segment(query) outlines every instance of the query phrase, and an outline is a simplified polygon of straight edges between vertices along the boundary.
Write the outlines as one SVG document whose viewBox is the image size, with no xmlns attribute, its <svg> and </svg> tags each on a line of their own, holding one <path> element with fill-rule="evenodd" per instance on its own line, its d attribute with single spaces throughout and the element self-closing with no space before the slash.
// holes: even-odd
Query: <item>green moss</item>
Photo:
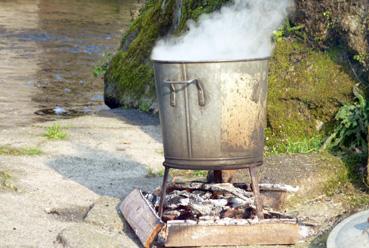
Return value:
<svg viewBox="0 0 369 248">
<path fill-rule="evenodd" d="M 339 171 L 324 184 L 323 192 L 324 192 L 326 196 L 331 197 L 337 200 L 337 199 L 344 205 L 345 209 L 356 209 L 360 208 L 367 207 L 369 203 L 369 196 L 368 191 L 362 188 L 355 186 L 355 184 L 351 182 L 349 174 L 351 174 L 345 169 L 341 168 Z"/>
<path fill-rule="evenodd" d="M 145 112 L 149 112 L 151 105 L 151 103 L 146 101 L 142 101 L 140 102 L 138 107 L 140 111 Z"/>
<path fill-rule="evenodd" d="M 144 64 L 134 60 L 135 61 L 129 62 L 128 60 L 129 54 L 128 56 L 127 52 L 119 51 L 112 60 L 112 63 L 108 72 L 112 74 L 107 74 L 107 77 L 111 76 L 110 80 L 117 82 L 116 89 L 117 90 L 116 94 L 124 101 L 121 102 L 131 102 L 135 100 L 138 100 L 144 96 L 154 96 L 153 71 L 150 65 Z"/>
<path fill-rule="evenodd" d="M 330 155 L 325 157 L 331 157 L 333 161 L 327 161 L 330 163 L 334 162 L 334 165 L 330 171 L 330 176 L 328 180 L 324 183 L 322 191 L 328 196 L 336 199 L 343 203 L 346 209 L 353 209 L 365 207 L 369 204 L 369 189 L 365 182 L 364 178 L 365 176 L 363 172 L 367 162 L 367 157 L 361 154 L 353 153 L 347 153 L 343 154 L 338 154 L 334 157 Z"/>
<path fill-rule="evenodd" d="M 336 194 L 341 193 L 344 186 L 348 184 L 348 182 L 349 182 L 347 169 L 343 167 L 342 167 L 337 170 L 336 171 L 335 175 L 330 178 L 324 185 L 323 187 L 323 191 L 326 195 L 331 197 L 332 196 Z"/>
<path fill-rule="evenodd" d="M 186 27 L 186 21 L 189 19 L 197 19 L 203 13 L 208 13 L 220 8 L 225 3 L 230 0 L 209 0 L 205 1 L 185 0 L 182 3 L 182 7 L 178 27 L 173 30 L 173 23 L 176 4 L 176 0 L 165 0 L 155 1 L 152 0 L 147 2 L 141 11 L 140 15 L 131 25 L 129 29 L 125 34 L 122 40 L 120 49 L 112 59 L 104 77 L 105 85 L 105 96 L 106 102 L 110 107 L 123 106 L 139 107 L 144 101 L 144 104 L 152 103 L 155 97 L 154 75 L 150 58 L 151 51 L 157 39 L 168 34 L 171 32 L 178 35 L 184 31 Z"/>
<path fill-rule="evenodd" d="M 172 169 L 171 171 L 170 169 L 170 174 L 174 179 L 174 177 L 178 177 L 186 179 L 190 179 L 194 180 L 194 179 L 198 180 L 200 179 L 204 179 L 207 177 L 208 171 L 200 170 L 186 170 Z"/>
<path fill-rule="evenodd" d="M 10 190 L 17 191 L 17 187 L 13 184 L 12 180 L 12 176 L 7 172 L 3 171 L 0 171 L 0 190 Z"/>
<path fill-rule="evenodd" d="M 100 77 L 105 74 L 108 68 L 110 62 L 112 58 L 112 54 L 110 53 L 104 53 L 101 59 L 94 67 L 92 72 L 95 78 Z"/>
<path fill-rule="evenodd" d="M 300 191 L 296 194 L 289 197 L 285 206 L 288 208 L 294 208 L 299 205 L 309 204 L 313 201 L 321 201 L 318 199 L 329 199 L 334 202 L 342 204 L 345 209 L 349 211 L 356 208 L 368 207 L 369 199 L 368 190 L 357 172 L 361 167 L 363 161 L 361 157 L 356 154 L 341 156 L 333 155 L 327 152 L 322 152 L 318 154 L 309 155 L 314 166 L 315 173 L 314 173 L 312 178 L 307 177 Z"/>
<path fill-rule="evenodd" d="M 114 89 L 114 95 L 108 97 L 118 98 L 117 101 L 122 105 L 133 105 L 138 106 L 137 102 L 142 98 L 154 100 L 155 92 L 152 66 L 149 60 L 151 51 L 158 37 L 166 34 L 170 27 L 172 19 L 174 5 L 175 1 L 148 1 L 141 13 L 140 17 L 133 22 L 129 30 L 125 35 L 122 41 L 121 48 L 113 58 L 105 76 L 105 84 L 112 84 Z"/>
<path fill-rule="evenodd" d="M 323 143 L 323 140 L 321 136 L 315 136 L 311 138 L 302 138 L 301 140 L 297 141 L 292 141 L 288 139 L 285 140 L 285 142 L 281 142 L 275 143 L 272 145 L 267 146 L 265 149 L 265 154 L 266 156 L 270 156 L 280 154 L 298 154 L 296 153 L 302 154 L 306 154 L 315 152 L 319 152 Z"/>
<path fill-rule="evenodd" d="M 17 156 L 37 156 L 42 154 L 42 151 L 38 148 L 34 147 L 18 148 L 13 147 L 6 145 L 8 146 L 0 146 L 0 155 Z"/>
<path fill-rule="evenodd" d="M 270 63 L 268 105 L 267 116 L 268 114 L 267 144 L 272 146 L 277 143 L 289 141 L 294 142 L 299 141 L 317 136 L 329 130 L 330 123 L 338 109 L 343 103 L 351 101 L 353 97 L 352 90 L 355 81 L 345 72 L 345 68 L 335 62 L 335 58 L 337 51 L 327 52 L 323 52 L 314 50 L 303 43 L 289 39 L 284 39 L 276 44 L 275 51 Z"/>
</svg>

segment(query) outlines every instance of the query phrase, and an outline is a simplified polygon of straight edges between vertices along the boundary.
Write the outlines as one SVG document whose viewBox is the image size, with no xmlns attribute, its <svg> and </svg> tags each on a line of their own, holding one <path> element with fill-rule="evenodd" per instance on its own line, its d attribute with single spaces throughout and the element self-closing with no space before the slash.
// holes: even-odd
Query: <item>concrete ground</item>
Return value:
<svg viewBox="0 0 369 248">
<path fill-rule="evenodd" d="M 49 140 L 44 135 L 47 128 L 56 122 L 37 123 L 29 127 L 1 130 L 0 135 L 0 146 L 23 147 L 33 147 L 42 150 L 42 155 L 32 156 L 0 155 L 0 170 L 12 175 L 11 182 L 17 190 L 0 188 L 0 247 L 120 247 L 131 248 L 140 246 L 132 231 L 117 212 L 117 207 L 121 200 L 135 187 L 150 191 L 161 184 L 161 177 L 156 175 L 162 171 L 163 152 L 158 118 L 133 110 L 108 110 L 95 115 L 57 121 L 68 134 L 66 140 Z M 268 158 L 259 173 L 263 182 L 287 183 L 300 186 L 300 193 L 290 198 L 285 210 L 301 216 L 307 216 L 310 221 L 318 224 L 314 236 L 294 247 L 324 247 L 324 236 L 345 210 L 339 201 L 325 197 L 322 188 L 323 183 L 336 173 L 338 161 L 318 154 L 310 155 L 285 155 Z M 244 173 L 239 173 L 238 181 L 248 180 Z"/>
<path fill-rule="evenodd" d="M 161 177 L 147 177 L 150 172 L 161 171 L 162 155 L 162 146 L 160 140 L 159 122 L 156 118 L 134 111 L 106 111 L 94 116 L 88 116 L 72 119 L 59 121 L 60 125 L 65 128 L 68 136 L 65 140 L 55 141 L 49 140 L 43 136 L 47 127 L 55 124 L 51 122 L 36 124 L 30 127 L 9 129 L 0 132 L 0 146 L 25 147 L 38 147 L 44 154 L 37 156 L 8 156 L 0 155 L 0 171 L 5 171 L 13 177 L 13 184 L 18 188 L 17 193 L 10 190 L 3 190 L 0 194 L 0 247 L 51 247 L 60 245 L 58 235 L 66 228 L 71 228 L 77 224 L 81 225 L 83 219 L 95 202 L 102 196 L 110 196 L 119 200 L 125 197 L 133 188 L 137 187 L 148 190 L 160 185 Z M 111 215 L 118 214 L 114 205 Z M 119 234 L 119 231 L 110 235 Z"/>
</svg>

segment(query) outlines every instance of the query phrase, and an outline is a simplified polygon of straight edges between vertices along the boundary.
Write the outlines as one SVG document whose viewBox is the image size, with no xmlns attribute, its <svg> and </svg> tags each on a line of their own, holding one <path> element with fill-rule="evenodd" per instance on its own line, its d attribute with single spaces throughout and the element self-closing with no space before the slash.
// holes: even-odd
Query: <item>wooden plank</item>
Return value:
<svg viewBox="0 0 369 248">
<path fill-rule="evenodd" d="M 162 228 L 164 224 L 144 196 L 143 196 L 141 190 L 135 189 L 126 197 L 120 206 L 120 209 L 124 217 L 136 234 L 145 248 L 149 248 L 158 234 Z"/>
<path fill-rule="evenodd" d="M 204 225 L 196 224 L 168 224 L 167 229 L 167 239 L 164 247 L 181 247 L 204 246 L 217 246 L 266 245 L 288 245 L 295 244 L 299 239 L 299 229 L 298 224 L 288 223 L 265 223 L 246 225 L 224 225 L 208 224 Z"/>
</svg>

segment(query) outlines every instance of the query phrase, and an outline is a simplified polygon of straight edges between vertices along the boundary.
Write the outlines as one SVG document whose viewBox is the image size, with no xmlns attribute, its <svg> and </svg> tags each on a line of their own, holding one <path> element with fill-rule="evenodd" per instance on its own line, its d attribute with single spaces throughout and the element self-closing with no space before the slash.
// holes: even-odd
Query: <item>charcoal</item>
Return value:
<svg viewBox="0 0 369 248">
<path fill-rule="evenodd" d="M 168 187 L 168 192 L 172 191 L 173 190 L 199 190 L 203 188 L 204 184 L 205 183 L 197 182 L 188 182 L 186 183 L 172 183 L 168 184 L 167 189 Z"/>
<path fill-rule="evenodd" d="M 205 200 L 200 196 L 195 194 L 191 194 L 190 197 L 191 202 L 194 203 L 203 203 Z"/>
<path fill-rule="evenodd" d="M 236 197 L 232 197 L 229 199 L 229 203 L 232 208 L 245 207 L 251 204 L 249 202 Z"/>
<path fill-rule="evenodd" d="M 164 210 L 163 216 L 163 220 L 165 221 L 174 220 L 178 218 L 181 214 L 181 212 L 176 210 L 166 210 L 165 212 Z"/>
<path fill-rule="evenodd" d="M 198 190 L 194 190 L 192 193 L 192 194 L 197 195 L 203 199 L 209 199 L 214 195 L 211 192 L 207 191 Z"/>
<path fill-rule="evenodd" d="M 226 210 L 221 213 L 221 218 L 228 218 L 239 219 L 243 219 L 251 216 L 250 211 L 244 208 L 231 208 L 227 210 Z"/>
<path fill-rule="evenodd" d="M 194 212 L 191 208 L 187 207 L 186 208 L 180 209 L 179 208 L 180 216 L 176 219 L 181 220 L 196 220 L 198 218 L 198 214 Z"/>
<path fill-rule="evenodd" d="M 230 193 L 244 200 L 248 200 L 248 198 L 252 197 L 254 193 L 248 192 L 240 188 L 236 188 L 236 187 L 229 183 L 222 183 L 220 184 L 206 184 L 202 187 L 205 189 L 208 190 L 215 192 L 225 192 Z"/>
<path fill-rule="evenodd" d="M 159 202 L 160 198 L 157 196 L 153 194 L 145 192 L 143 192 L 144 197 L 149 201 L 152 206 L 152 207 L 156 208 L 155 207 L 159 206 Z"/>
<path fill-rule="evenodd" d="M 160 201 L 160 197 L 159 196 L 155 196 L 153 203 L 154 208 L 159 207 Z"/>
<path fill-rule="evenodd" d="M 173 191 L 169 194 L 166 195 L 166 199 L 177 196 L 185 197 L 189 198 L 191 194 L 188 192 L 184 190 L 175 190 Z"/>
<path fill-rule="evenodd" d="M 171 198 L 170 200 L 166 202 L 166 208 L 171 209 L 173 210 L 178 208 L 179 207 L 184 207 L 189 205 L 190 204 L 190 200 L 189 198 L 185 198 L 178 196 Z"/>
<path fill-rule="evenodd" d="M 209 203 L 204 203 L 202 204 L 191 204 L 190 206 L 193 211 L 197 214 L 203 216 L 207 216 L 205 215 L 212 216 L 219 216 L 222 210 L 222 208 L 221 207 L 217 207 Z"/>
<path fill-rule="evenodd" d="M 217 207 L 223 207 L 227 205 L 228 204 L 228 200 L 226 199 L 212 199 L 205 201 L 208 202 L 214 206 Z"/>
<path fill-rule="evenodd" d="M 245 183 L 235 183 L 232 185 L 238 188 L 240 188 L 246 191 L 250 192 L 252 191 L 252 187 L 251 184 Z"/>
<path fill-rule="evenodd" d="M 216 223 L 235 224 L 240 223 L 249 224 L 253 224 L 259 221 L 256 215 L 255 198 L 252 192 L 252 187 L 248 184 L 236 184 L 224 183 L 210 184 L 199 182 L 188 182 L 177 184 L 173 183 L 169 184 L 165 200 L 163 216 L 163 222 L 172 223 L 179 221 L 178 223 L 189 223 L 189 221 L 201 223 Z M 295 223 L 297 219 L 290 215 L 270 210 L 264 210 L 264 218 L 268 220 L 288 220 Z M 259 184 L 262 191 L 277 191 L 294 192 L 298 189 L 288 185 L 278 184 Z M 144 193 L 145 198 L 158 210 L 160 198 L 160 189 L 156 189 L 153 193 Z"/>
<path fill-rule="evenodd" d="M 159 187 L 158 187 L 151 193 L 154 195 L 158 197 L 160 197 L 161 192 L 161 188 Z"/>
</svg>

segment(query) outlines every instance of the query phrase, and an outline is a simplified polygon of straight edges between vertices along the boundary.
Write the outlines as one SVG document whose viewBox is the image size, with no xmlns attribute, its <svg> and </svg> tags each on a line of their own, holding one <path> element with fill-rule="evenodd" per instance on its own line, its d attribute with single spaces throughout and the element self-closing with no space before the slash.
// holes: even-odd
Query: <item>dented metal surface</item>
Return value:
<svg viewBox="0 0 369 248">
<path fill-rule="evenodd" d="M 166 62 L 154 61 L 157 93 L 159 104 L 164 147 L 165 166 L 174 168 L 187 169 L 204 169 L 208 170 L 235 169 L 258 166 L 262 164 L 264 144 L 264 128 L 266 120 L 266 106 L 268 59 L 221 62 Z"/>
</svg>

